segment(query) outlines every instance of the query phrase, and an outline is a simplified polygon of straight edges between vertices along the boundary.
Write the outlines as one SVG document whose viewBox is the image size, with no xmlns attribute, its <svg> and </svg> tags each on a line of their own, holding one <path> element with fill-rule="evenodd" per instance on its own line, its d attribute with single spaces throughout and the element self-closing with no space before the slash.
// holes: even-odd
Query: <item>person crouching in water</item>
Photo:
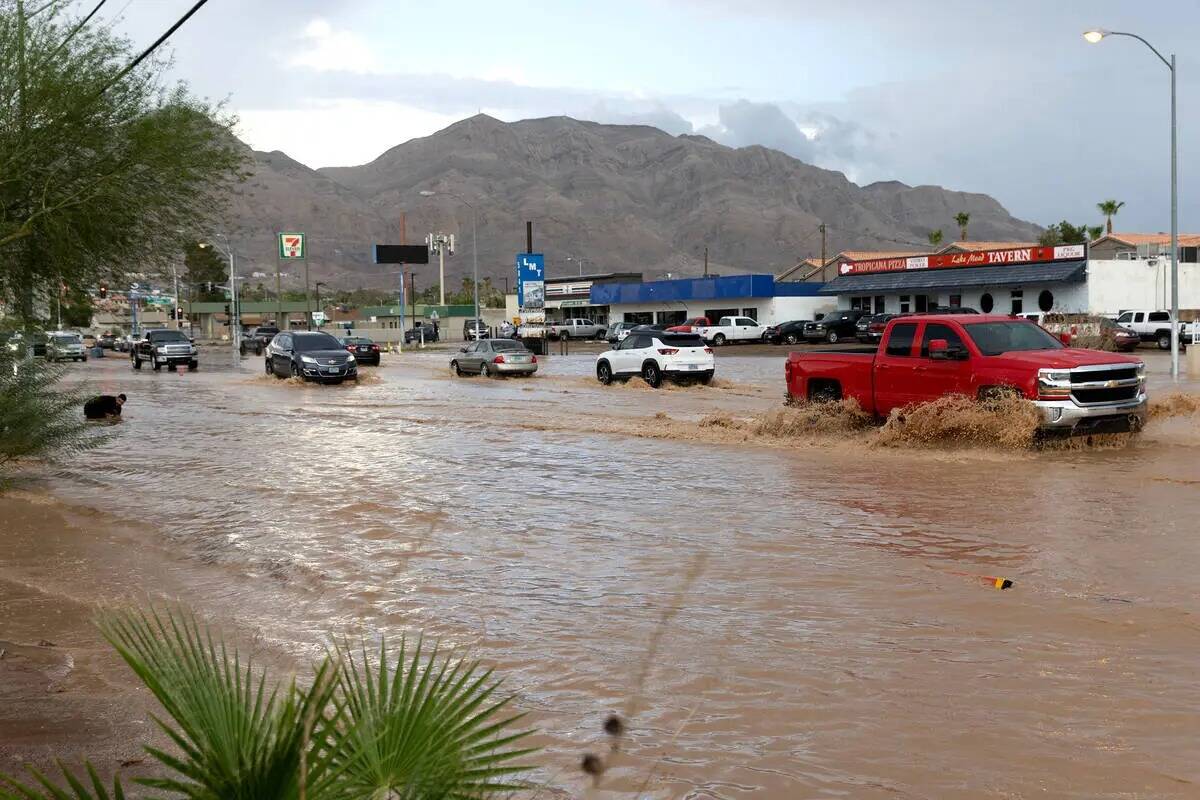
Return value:
<svg viewBox="0 0 1200 800">
<path fill-rule="evenodd" d="M 106 395 L 100 395 L 86 402 L 84 406 L 85 419 L 92 420 L 114 419 L 121 417 L 121 409 L 126 400 L 126 395 L 122 393 L 116 396 Z"/>
</svg>

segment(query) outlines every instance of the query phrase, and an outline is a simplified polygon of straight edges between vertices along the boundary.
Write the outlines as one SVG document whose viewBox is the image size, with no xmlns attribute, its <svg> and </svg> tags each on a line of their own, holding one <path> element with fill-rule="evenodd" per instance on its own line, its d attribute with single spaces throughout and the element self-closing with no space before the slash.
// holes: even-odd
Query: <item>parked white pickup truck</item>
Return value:
<svg viewBox="0 0 1200 800">
<path fill-rule="evenodd" d="M 595 323 L 590 320 L 581 318 L 574 318 L 554 323 L 546 323 L 551 338 L 590 339 L 602 338 L 607 330 L 606 326 Z"/>
<path fill-rule="evenodd" d="M 727 343 L 761 342 L 767 327 L 748 317 L 720 317 L 716 325 L 704 327 L 694 327 L 693 332 L 697 333 L 707 342 L 715 346 L 721 346 Z"/>
<path fill-rule="evenodd" d="M 1170 336 L 1171 328 L 1171 312 L 1167 310 L 1128 310 L 1121 313 L 1116 321 L 1119 325 L 1133 330 L 1138 333 L 1143 342 L 1155 342 L 1160 349 L 1169 350 L 1171 346 Z M 1180 342 L 1185 345 L 1191 341 L 1192 328 L 1196 323 L 1181 322 L 1179 326 L 1180 332 Z"/>
</svg>

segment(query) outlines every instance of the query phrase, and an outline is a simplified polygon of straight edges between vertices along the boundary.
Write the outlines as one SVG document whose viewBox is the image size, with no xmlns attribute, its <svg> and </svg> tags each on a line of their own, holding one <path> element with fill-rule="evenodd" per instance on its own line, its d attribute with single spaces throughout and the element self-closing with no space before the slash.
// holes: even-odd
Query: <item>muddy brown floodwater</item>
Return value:
<svg viewBox="0 0 1200 800">
<path fill-rule="evenodd" d="M 1180 798 L 1200 796 L 1200 598 L 1200 418 L 1183 402 L 1135 439 L 1111 447 L 1050 451 L 971 446 L 880 447 L 860 430 L 764 436 L 759 430 L 782 399 L 781 357 L 741 356 L 721 351 L 717 387 L 659 391 L 595 385 L 589 356 L 551 357 L 535 379 L 451 379 L 443 352 L 386 358 L 378 380 L 360 386 L 304 387 L 263 377 L 256 358 L 233 373 L 216 353 L 198 374 L 133 373 L 121 359 L 93 360 L 80 371 L 97 389 L 125 391 L 131 398 L 112 442 L 65 465 L 42 469 L 3 501 L 5 534 L 0 540 L 0 639 L 22 648 L 53 637 L 56 646 L 21 650 L 0 665 L 0 769 L 93 753 L 107 770 L 137 758 L 149 702 L 86 624 L 94 602 L 177 598 L 237 632 L 268 660 L 294 667 L 335 634 L 392 636 L 422 629 L 493 664 L 541 734 L 538 781 L 545 796 L 689 798 Z M 602 722 L 610 711 L 631 712 L 624 751 L 596 788 L 578 770 L 581 755 L 603 750 Z M 637 684 L 659 619 L 674 608 L 640 690 Z M 1150 353 L 1156 392 L 1164 393 L 1163 359 Z M 1006 577 L 1014 588 L 996 592 L 978 576 Z"/>
</svg>

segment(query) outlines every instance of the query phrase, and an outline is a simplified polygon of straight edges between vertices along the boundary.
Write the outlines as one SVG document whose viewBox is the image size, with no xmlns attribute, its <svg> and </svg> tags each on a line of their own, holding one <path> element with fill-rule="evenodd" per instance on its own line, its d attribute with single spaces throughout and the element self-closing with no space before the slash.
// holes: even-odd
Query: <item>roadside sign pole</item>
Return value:
<svg viewBox="0 0 1200 800">
<path fill-rule="evenodd" d="M 400 302 L 399 307 L 400 333 L 397 345 L 399 353 L 403 353 L 403 348 L 405 328 L 405 317 L 404 312 L 405 302 L 405 287 L 403 265 L 401 265 L 400 275 L 399 298 Z"/>
</svg>

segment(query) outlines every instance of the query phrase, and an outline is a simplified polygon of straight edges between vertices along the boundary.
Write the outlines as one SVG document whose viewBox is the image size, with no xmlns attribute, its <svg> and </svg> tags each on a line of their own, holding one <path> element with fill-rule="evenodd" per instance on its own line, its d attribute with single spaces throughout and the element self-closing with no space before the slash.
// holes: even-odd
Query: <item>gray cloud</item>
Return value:
<svg viewBox="0 0 1200 800">
<path fill-rule="evenodd" d="M 719 125 L 702 128 L 698 132 L 725 144 L 736 147 L 760 145 L 779 150 L 807 162 L 812 162 L 815 151 L 812 140 L 799 128 L 795 121 L 784 113 L 777 104 L 769 103 L 756 103 L 745 100 L 740 100 L 734 103 L 720 106 L 718 110 Z"/>
</svg>

